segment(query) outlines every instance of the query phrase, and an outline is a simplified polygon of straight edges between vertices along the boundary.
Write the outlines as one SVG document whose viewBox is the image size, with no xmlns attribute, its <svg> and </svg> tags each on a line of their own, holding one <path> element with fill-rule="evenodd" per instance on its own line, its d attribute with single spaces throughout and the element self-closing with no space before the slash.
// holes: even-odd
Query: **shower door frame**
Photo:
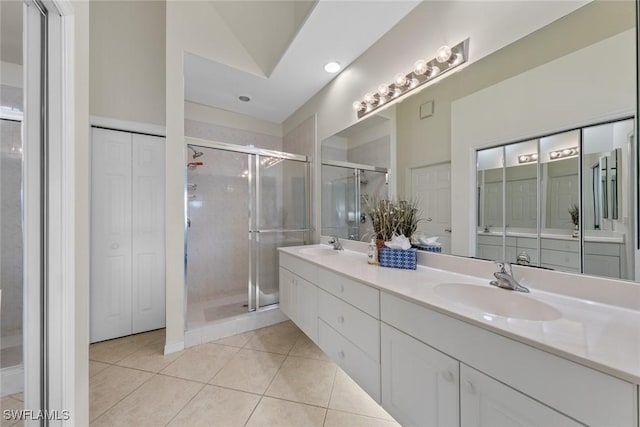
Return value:
<svg viewBox="0 0 640 427">
<path fill-rule="evenodd" d="M 362 234 L 360 219 L 362 214 L 361 203 L 360 175 L 361 171 L 365 171 L 381 173 L 385 173 L 385 184 L 389 185 L 389 177 L 390 169 L 388 168 L 350 162 L 346 161 L 328 160 L 323 160 L 321 166 L 337 167 L 354 170 L 354 181 L 355 215 L 357 227 L 357 233 L 356 240 L 360 241 L 362 238 L 361 232 Z"/>
<path fill-rule="evenodd" d="M 304 244 L 310 239 L 310 191 L 311 165 L 308 156 L 283 152 L 279 151 L 239 145 L 190 137 L 185 137 L 185 148 L 192 146 L 244 154 L 248 154 L 248 174 L 247 178 L 248 192 L 248 213 L 249 229 L 248 242 L 249 246 L 248 257 L 248 285 L 247 312 L 258 311 L 275 307 L 279 302 L 260 307 L 259 297 L 260 287 L 260 274 L 259 251 L 260 234 L 275 233 L 305 233 Z M 261 198 L 260 189 L 260 157 L 269 157 L 306 163 L 305 204 L 306 209 L 305 220 L 306 227 L 301 229 L 260 229 L 258 224 Z M 184 199 L 185 213 L 184 231 L 185 295 L 187 294 L 187 265 L 188 261 L 187 256 L 188 230 L 189 226 L 188 215 L 188 186 L 187 167 L 185 167 Z M 188 298 L 185 298 L 185 314 L 187 309 Z M 185 330 L 187 327 L 185 315 Z"/>
</svg>

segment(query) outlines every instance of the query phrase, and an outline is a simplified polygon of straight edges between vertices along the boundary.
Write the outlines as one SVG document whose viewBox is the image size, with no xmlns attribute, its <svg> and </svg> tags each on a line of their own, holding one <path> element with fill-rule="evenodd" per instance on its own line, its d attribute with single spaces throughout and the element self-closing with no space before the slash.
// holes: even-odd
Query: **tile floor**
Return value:
<svg viewBox="0 0 640 427">
<path fill-rule="evenodd" d="M 160 330 L 95 344 L 90 346 L 90 417 L 92 426 L 263 426 L 390 427 L 399 425 L 339 368 L 333 363 L 292 322 L 284 322 L 276 325 L 190 348 L 177 354 L 163 355 L 164 331 Z"/>
</svg>

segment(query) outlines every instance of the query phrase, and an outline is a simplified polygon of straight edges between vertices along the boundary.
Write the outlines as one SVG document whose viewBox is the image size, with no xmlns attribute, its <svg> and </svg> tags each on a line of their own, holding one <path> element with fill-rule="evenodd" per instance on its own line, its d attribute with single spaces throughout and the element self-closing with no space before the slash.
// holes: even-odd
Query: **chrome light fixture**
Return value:
<svg viewBox="0 0 640 427">
<path fill-rule="evenodd" d="M 530 153 L 532 154 L 527 154 L 519 155 L 518 158 L 518 162 L 519 164 L 523 164 L 535 162 L 538 160 L 538 153 Z"/>
<path fill-rule="evenodd" d="M 549 154 L 550 160 L 556 160 L 577 156 L 579 153 L 579 146 L 574 146 L 576 147 L 572 147 L 554 151 L 551 151 Z"/>
<path fill-rule="evenodd" d="M 468 54 L 469 38 L 452 47 L 447 46 L 443 46 L 438 49 L 435 57 L 429 60 L 423 59 L 416 61 L 412 70 L 408 73 L 399 73 L 395 75 L 391 83 L 384 83 L 379 86 L 376 92 L 367 93 L 362 100 L 353 102 L 353 107 L 359 119 L 374 111 L 387 103 L 400 97 L 421 86 L 439 76 L 466 62 L 468 58 Z"/>
</svg>

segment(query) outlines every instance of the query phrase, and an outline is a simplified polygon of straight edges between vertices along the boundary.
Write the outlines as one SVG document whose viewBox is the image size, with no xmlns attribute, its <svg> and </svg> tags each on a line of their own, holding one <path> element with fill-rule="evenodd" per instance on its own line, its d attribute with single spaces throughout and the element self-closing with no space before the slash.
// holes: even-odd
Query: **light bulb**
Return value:
<svg viewBox="0 0 640 427">
<path fill-rule="evenodd" d="M 444 45 L 439 48 L 438 49 L 436 53 L 436 60 L 441 63 L 443 63 L 447 61 L 451 58 L 452 52 L 451 48 L 446 45 Z"/>
<path fill-rule="evenodd" d="M 394 78 L 394 82 L 398 87 L 402 87 L 407 85 L 407 79 L 406 75 L 402 74 L 403 73 L 398 73 Z"/>
<path fill-rule="evenodd" d="M 461 63 L 463 58 L 462 54 L 458 53 L 455 53 L 451 62 L 451 66 L 453 66 L 457 65 Z"/>
<path fill-rule="evenodd" d="M 566 156 L 567 155 L 570 155 L 572 153 L 571 149 L 565 149 L 561 152 Z"/>
<path fill-rule="evenodd" d="M 367 93 L 364 98 L 365 102 L 368 104 L 372 105 L 376 103 L 377 101 L 375 97 L 372 93 Z"/>
<path fill-rule="evenodd" d="M 361 111 L 366 107 L 359 101 L 355 101 L 352 105 L 354 110 L 357 111 Z"/>
<path fill-rule="evenodd" d="M 419 84 L 419 80 L 415 78 L 412 78 L 409 83 L 409 88 L 413 89 L 414 88 Z"/>
<path fill-rule="evenodd" d="M 422 75 L 426 73 L 427 72 L 429 67 L 428 66 L 426 61 L 421 59 L 415 62 L 413 70 L 414 74 L 418 75 Z"/>
<path fill-rule="evenodd" d="M 399 96 L 402 92 L 400 88 L 395 88 L 393 92 L 392 96 L 395 97 Z"/>
<path fill-rule="evenodd" d="M 387 95 L 390 91 L 389 86 L 386 84 L 381 84 L 378 88 L 378 94 L 382 96 L 383 96 Z"/>
<path fill-rule="evenodd" d="M 531 155 L 531 159 L 534 160 L 538 160 L 538 155 L 539 154 L 535 153 Z"/>
</svg>

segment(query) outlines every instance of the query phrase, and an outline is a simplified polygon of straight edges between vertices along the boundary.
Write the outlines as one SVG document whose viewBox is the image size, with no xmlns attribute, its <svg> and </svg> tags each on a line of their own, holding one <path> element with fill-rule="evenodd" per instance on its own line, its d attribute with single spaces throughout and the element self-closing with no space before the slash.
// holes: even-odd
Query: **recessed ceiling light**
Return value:
<svg viewBox="0 0 640 427">
<path fill-rule="evenodd" d="M 242 95 L 238 97 L 239 100 L 243 102 L 248 102 L 252 99 L 250 97 L 245 95 Z"/>
<path fill-rule="evenodd" d="M 339 63 L 332 61 L 333 62 L 328 62 L 328 63 L 324 65 L 324 70 L 329 73 L 335 73 L 339 71 L 341 67 Z"/>
</svg>

